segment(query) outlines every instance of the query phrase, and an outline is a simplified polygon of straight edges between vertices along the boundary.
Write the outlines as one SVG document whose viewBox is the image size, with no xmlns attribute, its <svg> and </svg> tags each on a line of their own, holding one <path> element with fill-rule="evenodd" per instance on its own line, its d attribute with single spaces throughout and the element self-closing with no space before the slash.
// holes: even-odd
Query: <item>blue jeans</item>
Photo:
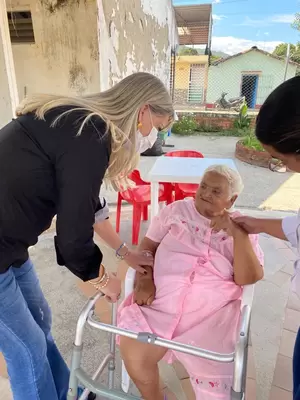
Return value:
<svg viewBox="0 0 300 400">
<path fill-rule="evenodd" d="M 3 354 L 6 361 L 14 400 L 66 400 L 69 380 L 69 370 L 54 342 L 51 332 L 51 312 L 48 304 L 43 294 L 32 263 L 29 259 L 21 268 L 11 268 L 6 272 L 0 275 L 0 350 Z"/>
<path fill-rule="evenodd" d="M 299 328 L 298 333 L 296 339 L 294 350 L 293 361 L 293 381 L 294 385 L 293 392 L 293 399 L 296 400 L 300 400 L 300 330 Z"/>
</svg>

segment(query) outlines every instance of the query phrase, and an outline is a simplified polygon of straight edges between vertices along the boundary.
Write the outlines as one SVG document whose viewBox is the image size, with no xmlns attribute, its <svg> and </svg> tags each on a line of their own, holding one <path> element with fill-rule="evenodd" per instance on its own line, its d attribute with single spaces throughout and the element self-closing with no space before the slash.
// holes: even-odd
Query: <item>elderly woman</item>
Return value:
<svg viewBox="0 0 300 400">
<path fill-rule="evenodd" d="M 119 327 L 136 331 L 152 332 L 161 337 L 224 353 L 233 352 L 236 339 L 236 333 L 240 315 L 240 302 L 244 285 L 255 283 L 263 277 L 263 257 L 256 235 L 250 236 L 231 219 L 237 214 L 229 212 L 243 187 L 240 175 L 226 166 L 219 165 L 208 168 L 203 177 L 195 198 L 176 202 L 164 208 L 154 219 L 139 249 L 155 254 L 154 270 L 147 266 L 147 275 L 137 274 L 135 293 L 124 301 L 120 308 L 118 323 Z M 231 364 L 221 364 L 176 352 L 168 352 L 163 348 L 138 342 L 123 336 L 120 340 L 121 354 L 129 374 L 145 400 L 164 400 L 159 385 L 158 362 L 163 358 L 170 363 L 176 358 L 184 365 L 189 375 L 197 399 L 206 400 L 214 398 L 229 399 L 233 371 Z"/>
</svg>

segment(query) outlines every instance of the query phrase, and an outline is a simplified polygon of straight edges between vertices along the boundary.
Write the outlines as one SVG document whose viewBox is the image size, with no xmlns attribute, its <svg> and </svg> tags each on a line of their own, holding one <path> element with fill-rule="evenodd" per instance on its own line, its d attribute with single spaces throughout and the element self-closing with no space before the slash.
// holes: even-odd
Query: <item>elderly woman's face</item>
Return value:
<svg viewBox="0 0 300 400">
<path fill-rule="evenodd" d="M 222 175 L 216 172 L 209 172 L 204 175 L 202 180 L 197 191 L 195 199 L 195 204 L 198 211 L 203 215 L 208 218 L 215 216 L 222 212 L 225 209 L 230 209 L 234 203 L 237 196 L 232 197 L 230 192 L 230 188 L 228 180 Z"/>
</svg>

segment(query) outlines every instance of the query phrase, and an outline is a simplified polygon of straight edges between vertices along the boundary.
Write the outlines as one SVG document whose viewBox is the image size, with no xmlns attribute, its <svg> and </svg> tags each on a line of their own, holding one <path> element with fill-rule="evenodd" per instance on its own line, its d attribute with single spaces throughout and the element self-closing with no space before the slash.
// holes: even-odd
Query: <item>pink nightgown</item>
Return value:
<svg viewBox="0 0 300 400">
<path fill-rule="evenodd" d="M 198 346 L 205 349 L 222 353 L 230 353 L 234 351 L 240 314 L 240 301 L 243 289 L 233 281 L 233 239 L 223 232 L 215 233 L 210 227 L 210 221 L 197 212 L 193 200 L 189 199 L 176 202 L 166 207 L 152 221 L 146 236 L 155 242 L 160 243 L 156 252 L 154 270 L 154 278 L 157 292 L 156 297 L 151 306 L 140 306 L 132 303 L 132 295 L 123 301 L 119 309 L 118 322 L 119 327 L 139 332 L 151 332 L 163 338 Z M 171 363 L 175 356 L 184 366 L 189 374 L 197 399 L 201 400 L 214 398 L 229 399 L 233 370 L 233 364 L 222 364 L 177 352 L 169 351 L 164 358 Z M 263 266 L 263 255 L 256 235 L 251 235 L 251 241 L 256 254 Z"/>
</svg>

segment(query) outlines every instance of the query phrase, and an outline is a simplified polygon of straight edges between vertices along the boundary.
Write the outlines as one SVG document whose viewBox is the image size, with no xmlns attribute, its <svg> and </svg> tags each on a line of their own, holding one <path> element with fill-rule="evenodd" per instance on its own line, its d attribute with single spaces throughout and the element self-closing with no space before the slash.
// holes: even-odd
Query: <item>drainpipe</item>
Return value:
<svg viewBox="0 0 300 400">
<path fill-rule="evenodd" d="M 287 74 L 288 68 L 290 57 L 290 44 L 289 42 L 287 46 L 286 61 L 285 68 L 284 77 L 283 81 L 286 81 Z"/>
</svg>

